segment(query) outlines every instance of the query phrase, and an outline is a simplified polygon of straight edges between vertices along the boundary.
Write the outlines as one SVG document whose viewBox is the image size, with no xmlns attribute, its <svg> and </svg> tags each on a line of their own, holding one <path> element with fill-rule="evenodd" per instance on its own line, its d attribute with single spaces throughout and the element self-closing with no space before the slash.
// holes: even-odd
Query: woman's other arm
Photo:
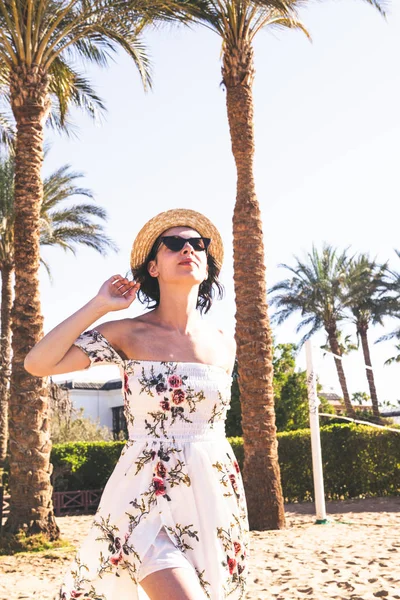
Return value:
<svg viewBox="0 0 400 600">
<path fill-rule="evenodd" d="M 135 298 L 141 284 L 135 282 L 131 282 L 119 275 L 114 275 L 103 283 L 97 295 L 76 312 L 54 328 L 39 341 L 30 351 L 27 355 L 24 362 L 25 369 L 32 375 L 40 377 L 77 371 L 87 368 L 90 363 L 89 358 L 78 348 L 73 345 L 78 336 L 94 322 L 109 312 L 128 308 Z M 98 330 L 106 334 L 112 327 L 112 323 L 106 323 L 99 326 Z"/>
</svg>

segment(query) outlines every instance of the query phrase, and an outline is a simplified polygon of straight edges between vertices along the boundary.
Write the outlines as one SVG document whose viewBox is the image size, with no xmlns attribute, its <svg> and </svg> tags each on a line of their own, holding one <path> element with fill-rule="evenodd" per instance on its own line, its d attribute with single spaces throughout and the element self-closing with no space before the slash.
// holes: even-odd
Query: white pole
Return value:
<svg viewBox="0 0 400 600">
<path fill-rule="evenodd" d="M 323 476 L 319 422 L 318 407 L 320 403 L 317 395 L 316 378 L 313 365 L 311 341 L 309 339 L 305 344 L 307 372 L 307 384 L 309 404 L 310 433 L 311 437 L 312 458 L 315 500 L 317 524 L 323 524 L 328 523 L 326 515 Z"/>
</svg>

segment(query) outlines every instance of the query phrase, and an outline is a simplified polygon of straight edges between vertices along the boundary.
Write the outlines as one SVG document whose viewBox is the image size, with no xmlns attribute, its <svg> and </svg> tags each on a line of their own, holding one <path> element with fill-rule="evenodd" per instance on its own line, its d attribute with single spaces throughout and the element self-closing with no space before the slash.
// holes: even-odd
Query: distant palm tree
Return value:
<svg viewBox="0 0 400 600">
<path fill-rule="evenodd" d="M 110 238 L 105 235 L 103 225 L 95 222 L 93 217 L 106 222 L 107 216 L 104 209 L 91 203 L 81 203 L 60 208 L 61 203 L 75 196 L 84 196 L 93 200 L 93 195 L 90 190 L 77 186 L 75 182 L 84 175 L 71 171 L 70 165 L 65 165 L 44 180 L 44 199 L 40 210 L 41 228 L 40 242 L 42 246 L 57 246 L 75 253 L 78 245 L 87 245 L 104 256 L 109 249 L 117 250 L 116 246 Z M 13 230 L 15 214 L 14 207 L 14 162 L 12 158 L 0 159 L 0 271 L 2 287 L 0 345 L 0 487 L 2 483 L 2 478 L 7 451 L 9 383 L 10 378 L 12 283 L 14 268 L 14 247 Z M 49 274 L 50 270 L 48 264 L 41 260 Z"/>
<path fill-rule="evenodd" d="M 349 262 L 345 285 L 346 290 L 344 304 L 350 311 L 352 315 L 352 320 L 356 327 L 357 337 L 361 341 L 366 369 L 366 375 L 369 387 L 374 416 L 380 418 L 379 406 L 371 360 L 368 339 L 368 330 L 371 325 L 383 325 L 383 318 L 392 313 L 393 300 L 387 293 L 387 288 L 386 284 L 388 268 L 387 263 L 381 265 L 370 259 L 367 254 L 361 254 Z"/>
<path fill-rule="evenodd" d="M 23 365 L 26 354 L 41 338 L 43 321 L 41 313 L 38 274 L 39 267 L 40 209 L 43 197 L 41 170 L 43 158 L 43 129 L 50 112 L 52 99 L 56 99 L 56 109 L 50 116 L 54 125 L 66 123 L 72 103 L 92 112 L 102 106 L 100 99 L 93 94 L 87 80 L 72 67 L 79 60 L 106 66 L 111 55 L 119 49 L 125 50 L 133 61 L 145 86 L 151 85 L 149 65 L 142 39 L 143 28 L 155 19 L 182 18 L 176 3 L 165 0 L 75 0 L 58 2 L 51 0 L 0 0 L 0 87 L 8 96 L 15 121 L 17 134 L 15 154 L 15 256 L 15 298 L 13 310 L 12 363 L 10 406 L 10 510 L 5 529 L 11 534 L 23 529 L 28 534 L 41 532 L 51 539 L 56 539 L 60 534 L 53 513 L 49 463 L 51 447 L 47 414 L 46 388 L 43 379 L 32 376 L 25 371 Z"/>
<path fill-rule="evenodd" d="M 391 301 L 392 303 L 390 316 L 400 319 L 400 272 L 388 268 L 388 277 L 386 281 L 386 290 L 391 296 Z M 390 333 L 380 337 L 375 343 L 394 339 L 400 341 L 400 327 L 398 326 L 392 331 Z M 395 356 L 385 361 L 385 365 L 391 364 L 394 362 L 399 362 L 398 356 Z M 396 255 L 400 258 L 400 250 L 395 250 Z M 398 350 L 400 346 L 396 345 L 395 348 Z"/>
<path fill-rule="evenodd" d="M 241 392 L 244 447 L 244 479 L 249 516 L 250 527 L 257 529 L 275 529 L 283 527 L 285 522 L 277 449 L 273 386 L 272 339 L 266 297 L 266 285 L 262 223 L 255 187 L 254 170 L 253 82 L 255 76 L 253 43 L 257 33 L 263 29 L 289 28 L 302 30 L 308 37 L 306 29 L 298 18 L 297 9 L 309 3 L 304 0 L 204 0 L 194 3 L 193 15 L 198 22 L 216 33 L 222 39 L 222 82 L 226 90 L 227 113 L 232 147 L 237 173 L 237 190 L 233 221 L 234 277 L 236 304 L 236 331 L 239 383 Z M 264 493 L 260 498 L 259 475 L 262 471 L 264 475 Z M 380 0 L 366 0 L 381 11 Z"/>
<path fill-rule="evenodd" d="M 302 319 L 297 327 L 296 333 L 309 326 L 309 329 L 300 342 L 299 347 L 314 334 L 322 328 L 326 331 L 330 350 L 333 354 L 346 411 L 349 417 L 355 417 L 354 409 L 351 403 L 341 357 L 343 353 L 340 344 L 340 333 L 337 324 L 345 319 L 344 294 L 344 285 L 350 259 L 345 251 L 340 254 L 332 246 L 325 244 L 320 253 L 313 245 L 312 252 L 307 255 L 307 260 L 303 261 L 296 257 L 296 265 L 292 267 L 285 264 L 281 265 L 292 273 L 291 277 L 275 284 L 268 292 L 275 295 L 271 297 L 271 304 L 279 309 L 273 316 L 273 321 L 279 325 L 296 312 L 300 312 Z"/>
</svg>

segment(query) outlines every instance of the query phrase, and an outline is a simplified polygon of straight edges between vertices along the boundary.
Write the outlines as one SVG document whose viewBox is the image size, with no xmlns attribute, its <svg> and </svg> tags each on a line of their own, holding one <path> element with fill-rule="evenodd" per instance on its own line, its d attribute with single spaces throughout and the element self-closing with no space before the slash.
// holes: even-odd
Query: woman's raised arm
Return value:
<svg viewBox="0 0 400 600">
<path fill-rule="evenodd" d="M 25 358 L 24 367 L 30 374 L 40 377 L 71 372 L 87 368 L 90 363 L 89 358 L 78 348 L 73 345 L 78 336 L 98 319 L 104 316 L 109 312 L 121 310 L 129 307 L 136 297 L 140 284 L 135 282 L 131 282 L 120 275 L 114 275 L 104 282 L 96 296 L 76 312 L 58 325 L 43 337 L 30 351 Z"/>
</svg>

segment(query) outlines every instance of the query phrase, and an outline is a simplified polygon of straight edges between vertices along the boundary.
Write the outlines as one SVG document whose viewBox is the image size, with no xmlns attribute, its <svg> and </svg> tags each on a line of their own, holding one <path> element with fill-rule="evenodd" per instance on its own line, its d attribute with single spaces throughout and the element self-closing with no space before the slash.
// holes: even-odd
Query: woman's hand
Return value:
<svg viewBox="0 0 400 600">
<path fill-rule="evenodd" d="M 98 293 L 94 299 L 95 302 L 103 307 L 107 312 L 120 310 L 128 308 L 134 300 L 140 287 L 140 282 L 130 281 L 126 278 L 118 274 L 111 277 L 103 283 Z"/>
</svg>

